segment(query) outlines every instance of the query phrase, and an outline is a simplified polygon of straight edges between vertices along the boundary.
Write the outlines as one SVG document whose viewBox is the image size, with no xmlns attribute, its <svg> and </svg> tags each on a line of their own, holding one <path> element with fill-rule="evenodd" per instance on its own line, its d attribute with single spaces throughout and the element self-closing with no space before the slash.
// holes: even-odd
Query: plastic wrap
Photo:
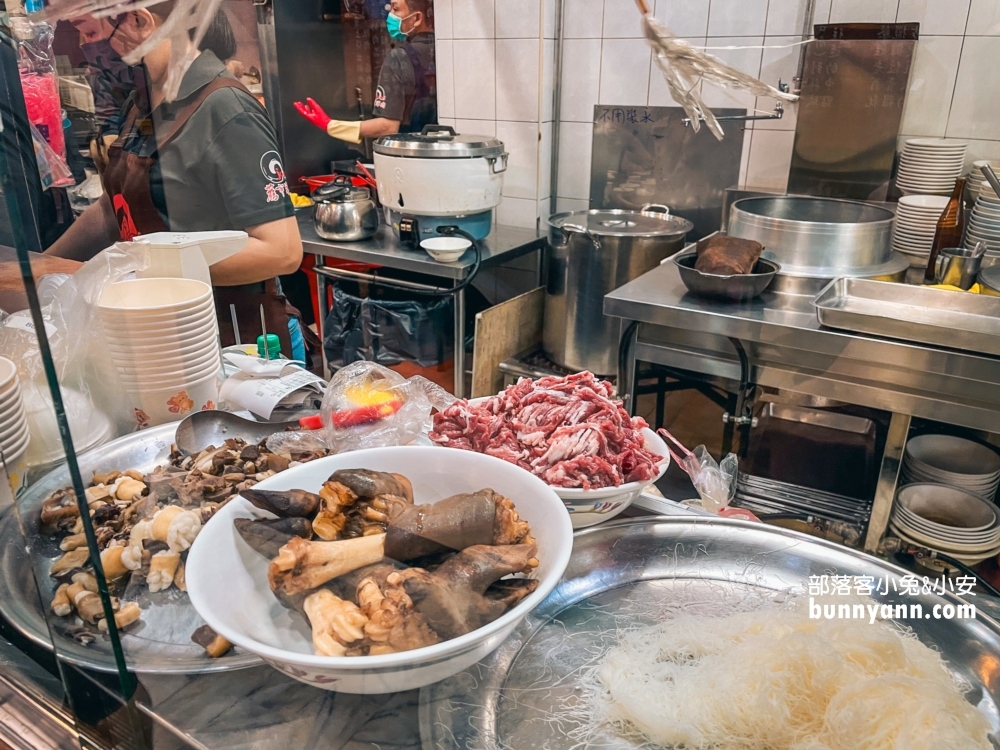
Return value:
<svg viewBox="0 0 1000 750">
<path fill-rule="evenodd" d="M 736 492 L 738 469 L 738 460 L 736 454 L 730 453 L 718 464 L 704 445 L 699 445 L 688 455 L 682 458 L 682 467 L 688 474 L 702 501 L 703 508 L 717 515 L 729 505 Z"/>
<path fill-rule="evenodd" d="M 130 243 L 122 243 L 109 248 L 81 267 L 73 276 L 41 280 L 39 287 L 43 318 L 75 445 L 81 450 L 134 429 L 135 423 L 128 400 L 122 398 L 123 388 L 114 365 L 106 354 L 106 346 L 97 306 L 104 285 L 146 267 L 145 254 L 129 252 Z M 61 450 L 49 388 L 33 322 L 28 311 L 20 311 L 0 322 L 0 352 L 16 363 L 26 408 L 32 433 L 29 457 L 41 464 L 60 459 Z"/>
<path fill-rule="evenodd" d="M 376 363 L 363 361 L 354 363 L 339 370 L 328 384 L 321 409 L 322 430 L 313 432 L 289 432 L 273 435 L 267 442 L 268 449 L 274 452 L 285 453 L 322 449 L 335 453 L 368 448 L 410 444 L 430 428 L 432 409 L 444 409 L 454 401 L 454 397 L 438 385 L 421 376 L 406 378 Z"/>
</svg>

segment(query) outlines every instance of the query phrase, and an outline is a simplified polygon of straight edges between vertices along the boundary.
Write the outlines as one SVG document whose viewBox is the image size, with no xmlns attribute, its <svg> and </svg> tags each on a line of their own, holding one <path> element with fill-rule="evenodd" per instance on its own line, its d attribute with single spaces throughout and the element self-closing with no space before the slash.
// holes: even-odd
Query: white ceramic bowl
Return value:
<svg viewBox="0 0 1000 750">
<path fill-rule="evenodd" d="M 453 262 L 458 260 L 472 244 L 469 240 L 461 237 L 443 237 L 429 238 L 421 241 L 420 246 L 435 260 L 439 262 Z"/>
<path fill-rule="evenodd" d="M 188 594 L 199 615 L 218 633 L 243 649 L 257 655 L 288 676 L 318 688 L 353 693 L 385 693 L 417 688 L 459 673 L 495 650 L 530 611 L 552 591 L 566 568 L 572 548 L 572 529 L 564 507 L 555 493 L 538 478 L 512 464 L 490 456 L 459 450 L 442 450 L 427 445 L 361 450 L 323 458 L 288 470 L 257 484 L 257 489 L 280 490 L 299 488 L 315 492 L 336 469 L 363 468 L 402 473 L 412 481 L 416 502 L 423 505 L 455 494 L 489 487 L 514 500 L 519 514 L 529 522 L 538 545 L 539 568 L 532 574 L 541 581 L 537 590 L 496 621 L 458 638 L 416 650 L 387 655 L 363 657 L 315 656 L 306 620 L 282 607 L 267 584 L 267 561 L 243 542 L 233 525 L 234 518 L 269 516 L 239 496 L 227 504 L 202 529 L 189 553 L 186 571 Z"/>
<path fill-rule="evenodd" d="M 916 467 L 931 470 L 956 479 L 971 478 L 970 475 L 991 475 L 1000 471 L 1000 455 L 996 451 L 977 442 L 955 436 L 935 434 L 925 434 L 909 440 L 905 450 L 905 459 Z"/>
<path fill-rule="evenodd" d="M 669 468 L 670 456 L 666 444 L 652 429 L 644 428 L 641 433 L 644 439 L 646 449 L 658 455 L 664 456 L 656 474 L 651 480 L 627 483 L 614 487 L 588 490 L 554 487 L 556 493 L 564 503 L 570 514 L 570 518 L 574 529 L 584 528 L 609 520 L 622 512 L 633 503 L 647 486 L 661 478 Z"/>
</svg>

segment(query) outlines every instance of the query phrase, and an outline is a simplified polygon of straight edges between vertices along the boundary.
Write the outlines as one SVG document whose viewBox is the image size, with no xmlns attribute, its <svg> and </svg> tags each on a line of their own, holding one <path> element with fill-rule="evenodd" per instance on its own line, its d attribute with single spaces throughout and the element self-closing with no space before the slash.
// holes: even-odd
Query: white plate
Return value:
<svg viewBox="0 0 1000 750">
<path fill-rule="evenodd" d="M 1000 454 L 988 447 L 977 442 L 956 436 L 937 434 L 925 434 L 910 439 L 907 443 L 904 456 L 917 467 L 938 471 L 961 478 L 971 475 L 997 475 L 1000 471 Z"/>
<path fill-rule="evenodd" d="M 900 206 L 912 207 L 916 209 L 937 209 L 941 212 L 947 205 L 949 199 L 943 199 L 939 196 L 912 195 L 910 196 L 905 196 L 899 199 Z"/>
<path fill-rule="evenodd" d="M 196 610 L 215 631 L 236 645 L 257 655 L 288 676 L 322 689 L 358 693 L 385 693 L 418 688 L 460 672 L 496 649 L 521 620 L 551 592 L 567 567 L 573 543 L 571 523 L 562 501 L 543 481 L 516 466 L 484 454 L 433 447 L 413 446 L 360 450 L 323 458 L 288 470 L 261 482 L 256 488 L 266 490 L 306 489 L 315 493 L 334 470 L 360 468 L 401 473 L 412 482 L 416 503 L 423 504 L 488 487 L 514 500 L 519 514 L 530 524 L 538 546 L 539 567 L 532 575 L 541 581 L 537 590 L 495 621 L 468 634 L 432 646 L 393 654 L 363 657 L 328 657 L 315 655 L 305 619 L 281 606 L 267 584 L 268 561 L 248 547 L 233 527 L 234 518 L 269 516 L 241 497 L 234 498 L 205 525 L 189 552 L 186 571 L 188 594 Z"/>
</svg>

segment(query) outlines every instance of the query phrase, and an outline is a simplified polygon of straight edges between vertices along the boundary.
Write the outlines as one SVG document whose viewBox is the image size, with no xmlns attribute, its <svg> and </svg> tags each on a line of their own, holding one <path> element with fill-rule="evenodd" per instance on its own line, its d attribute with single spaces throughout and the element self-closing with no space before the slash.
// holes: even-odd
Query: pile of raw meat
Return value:
<svg viewBox="0 0 1000 750">
<path fill-rule="evenodd" d="M 648 425 L 640 417 L 630 418 L 618 400 L 612 399 L 612 386 L 587 371 L 565 377 L 547 377 L 534 381 L 524 378 L 498 395 L 474 406 L 461 399 L 435 416 L 430 439 L 445 446 L 485 453 L 519 465 L 556 487 L 592 489 L 617 486 L 627 482 L 650 480 L 658 473 L 656 465 L 663 458 L 646 450 L 640 430 Z"/>
</svg>

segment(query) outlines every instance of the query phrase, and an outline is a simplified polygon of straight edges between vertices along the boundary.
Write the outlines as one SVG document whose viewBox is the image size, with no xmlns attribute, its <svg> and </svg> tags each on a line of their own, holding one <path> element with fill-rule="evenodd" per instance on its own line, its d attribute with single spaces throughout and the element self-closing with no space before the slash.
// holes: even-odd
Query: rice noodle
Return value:
<svg viewBox="0 0 1000 750">
<path fill-rule="evenodd" d="M 764 750 L 911 750 L 954 748 L 990 750 L 988 721 L 962 696 L 967 687 L 953 677 L 938 654 L 909 633 L 882 622 L 810 619 L 803 605 L 795 604 L 787 608 L 738 613 L 721 618 L 682 614 L 659 625 L 627 632 L 588 677 L 592 729 L 609 723 L 632 738 L 670 748 Z"/>
</svg>

